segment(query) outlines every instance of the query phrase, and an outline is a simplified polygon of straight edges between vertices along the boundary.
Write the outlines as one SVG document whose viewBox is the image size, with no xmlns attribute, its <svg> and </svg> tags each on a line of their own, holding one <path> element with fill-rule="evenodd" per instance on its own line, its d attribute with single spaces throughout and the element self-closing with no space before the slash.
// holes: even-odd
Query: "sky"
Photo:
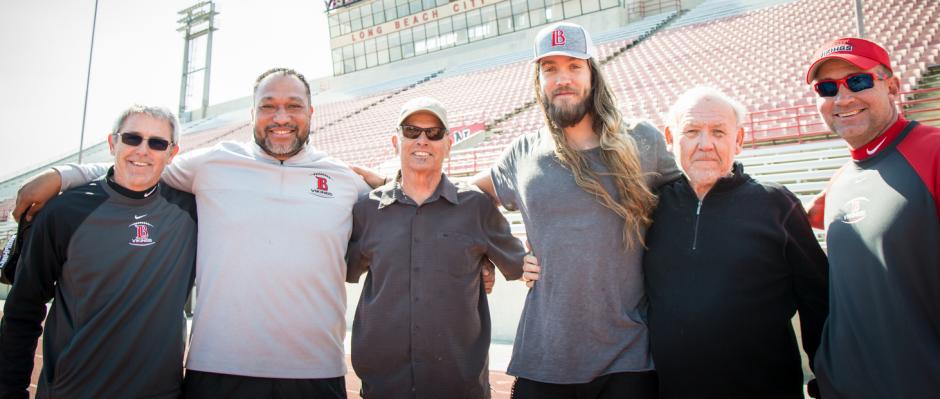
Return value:
<svg viewBox="0 0 940 399">
<path fill-rule="evenodd" d="M 95 0 L 0 0 L 0 162 L 0 181 L 78 150 L 81 135 L 83 106 Z M 184 46 L 183 33 L 177 31 L 178 12 L 200 2 L 196 0 L 99 0 L 90 75 L 84 141 L 86 147 L 105 140 L 117 115 L 130 104 L 160 105 L 178 111 Z M 277 66 L 295 68 L 311 79 L 331 75 L 328 29 L 322 0 L 216 0 L 216 30 L 213 40 L 210 91 L 210 105 L 250 95 L 254 79 L 264 70 Z"/>
</svg>

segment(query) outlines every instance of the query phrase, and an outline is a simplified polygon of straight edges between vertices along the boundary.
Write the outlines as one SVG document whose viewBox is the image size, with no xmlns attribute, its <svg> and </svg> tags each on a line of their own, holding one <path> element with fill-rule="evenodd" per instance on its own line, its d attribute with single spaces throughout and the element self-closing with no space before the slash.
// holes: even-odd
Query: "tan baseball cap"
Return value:
<svg viewBox="0 0 940 399">
<path fill-rule="evenodd" d="M 429 97 L 419 97 L 410 100 L 403 104 L 401 108 L 397 124 L 399 126 L 411 115 L 417 112 L 428 112 L 436 116 L 440 121 L 445 129 L 449 129 L 446 110 L 442 104 L 436 99 Z"/>
</svg>

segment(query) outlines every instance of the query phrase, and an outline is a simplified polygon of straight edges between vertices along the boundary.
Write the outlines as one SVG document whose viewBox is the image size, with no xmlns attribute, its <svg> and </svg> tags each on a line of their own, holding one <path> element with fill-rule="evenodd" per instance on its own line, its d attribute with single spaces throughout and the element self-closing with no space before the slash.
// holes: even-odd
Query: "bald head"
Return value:
<svg viewBox="0 0 940 399">
<path fill-rule="evenodd" d="M 719 179 L 731 173 L 735 156 L 740 153 L 743 147 L 743 130 L 741 123 L 745 115 L 745 109 L 740 103 L 721 92 L 710 88 L 695 88 L 681 95 L 669 112 L 666 134 L 667 143 L 671 144 L 681 168 L 685 173 L 698 196 L 702 198 Z"/>
</svg>

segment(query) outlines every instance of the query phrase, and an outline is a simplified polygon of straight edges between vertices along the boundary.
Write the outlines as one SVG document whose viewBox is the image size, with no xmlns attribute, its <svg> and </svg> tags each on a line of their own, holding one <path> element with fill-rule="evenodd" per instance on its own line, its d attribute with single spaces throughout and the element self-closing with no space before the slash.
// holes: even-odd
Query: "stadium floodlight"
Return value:
<svg viewBox="0 0 940 399">
<path fill-rule="evenodd" d="M 83 152 L 84 134 L 86 122 L 87 107 L 90 82 L 90 77 L 96 25 L 98 2 L 98 0 L 95 0 L 95 5 L 93 13 L 93 19 L 91 39 L 90 44 L 87 70 L 86 75 L 86 84 L 84 96 L 82 120 L 80 136 L 80 144 L 78 154 L 78 163 L 81 164 Z"/>
<path fill-rule="evenodd" d="M 858 37 L 861 38 L 865 38 L 866 33 L 865 32 L 864 24 L 863 7 L 863 0 L 855 0 L 856 10 Z"/>
<path fill-rule="evenodd" d="M 186 121 L 192 118 L 186 118 L 188 92 L 190 80 L 201 73 L 203 89 L 201 99 L 202 118 L 206 116 L 208 106 L 213 32 L 219 29 L 214 25 L 214 17 L 219 14 L 215 9 L 213 1 L 202 1 L 177 13 L 182 16 L 177 22 L 181 25 L 176 31 L 184 33 L 184 50 L 179 109 L 179 119 Z M 201 66 L 196 66 L 190 56 L 196 44 L 197 40 L 205 35 L 206 44 L 204 54 L 204 60 Z"/>
</svg>

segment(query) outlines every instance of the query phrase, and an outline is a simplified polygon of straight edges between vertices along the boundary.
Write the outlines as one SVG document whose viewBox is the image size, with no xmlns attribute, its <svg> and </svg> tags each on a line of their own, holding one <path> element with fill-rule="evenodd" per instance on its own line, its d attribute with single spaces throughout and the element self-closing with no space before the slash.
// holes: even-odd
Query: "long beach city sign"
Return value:
<svg viewBox="0 0 940 399">
<path fill-rule="evenodd" d="M 457 0 L 435 8 L 386 22 L 372 27 L 336 37 L 331 40 L 331 48 L 337 48 L 382 35 L 396 32 L 408 28 L 421 25 L 454 15 L 480 8 L 487 5 L 497 4 L 508 0 Z"/>
</svg>

